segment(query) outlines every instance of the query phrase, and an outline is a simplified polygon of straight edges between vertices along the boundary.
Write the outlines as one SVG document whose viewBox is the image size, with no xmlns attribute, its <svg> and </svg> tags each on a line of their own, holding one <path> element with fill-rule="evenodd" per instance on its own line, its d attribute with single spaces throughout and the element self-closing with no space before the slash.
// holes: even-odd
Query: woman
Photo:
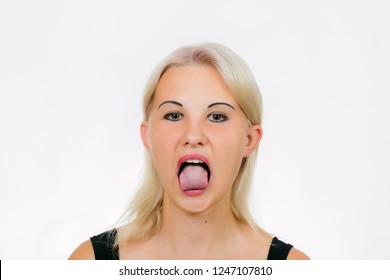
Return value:
<svg viewBox="0 0 390 280">
<path fill-rule="evenodd" d="M 146 159 L 146 174 L 140 189 L 127 213 L 129 223 L 117 229 L 95 236 L 81 244 L 71 255 L 70 259 L 287 259 L 309 259 L 304 253 L 268 234 L 257 226 L 250 213 L 248 206 L 248 197 L 259 143 L 262 137 L 261 119 L 262 103 L 260 93 L 252 74 L 244 61 L 228 48 L 213 42 L 201 45 L 184 47 L 175 51 L 160 64 L 152 75 L 147 85 L 143 102 L 144 120 L 141 125 L 141 138 L 147 152 Z"/>
</svg>

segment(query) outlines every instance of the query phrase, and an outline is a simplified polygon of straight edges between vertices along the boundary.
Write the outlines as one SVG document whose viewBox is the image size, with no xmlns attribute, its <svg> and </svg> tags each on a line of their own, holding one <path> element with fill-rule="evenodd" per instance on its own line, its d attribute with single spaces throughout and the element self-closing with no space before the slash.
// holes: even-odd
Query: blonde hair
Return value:
<svg viewBox="0 0 390 280">
<path fill-rule="evenodd" d="M 260 92 L 255 80 L 248 66 L 236 53 L 224 46 L 216 43 L 205 43 L 200 45 L 186 46 L 175 50 L 160 63 L 150 77 L 147 83 L 143 99 L 143 106 L 144 120 L 148 120 L 152 106 L 155 90 L 160 79 L 167 70 L 174 67 L 184 67 L 190 65 L 199 65 L 210 66 L 217 70 L 246 116 L 250 125 L 261 125 L 262 119 L 262 100 Z M 123 240 L 140 240 L 159 231 L 161 224 L 161 211 L 163 200 L 163 188 L 150 154 L 147 151 L 144 177 L 139 190 L 124 216 L 128 223 L 119 230 L 117 244 Z M 232 187 L 231 209 L 236 219 L 247 224 L 255 229 L 259 229 L 250 212 L 248 199 L 257 155 L 257 149 L 247 157 L 243 159 L 238 175 Z"/>
</svg>

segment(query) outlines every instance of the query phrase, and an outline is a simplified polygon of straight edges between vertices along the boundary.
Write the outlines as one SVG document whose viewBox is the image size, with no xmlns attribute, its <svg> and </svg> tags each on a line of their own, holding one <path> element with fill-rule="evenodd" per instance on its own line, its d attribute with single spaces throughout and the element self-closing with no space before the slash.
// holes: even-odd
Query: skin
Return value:
<svg viewBox="0 0 390 280">
<path fill-rule="evenodd" d="M 207 66 L 187 66 L 170 69 L 164 73 L 157 86 L 149 119 L 141 123 L 141 136 L 144 146 L 151 154 L 164 190 L 162 214 L 162 228 L 158 233 L 141 242 L 135 241 L 119 244 L 121 259 L 266 259 L 272 237 L 262 232 L 258 234 L 248 226 L 236 220 L 230 208 L 231 189 L 240 167 L 241 161 L 257 148 L 262 136 L 262 128 L 258 125 L 248 126 L 247 119 L 217 71 Z M 189 154 L 200 154 L 208 159 L 211 175 L 206 191 L 196 196 L 188 196 L 180 189 L 177 169 L 179 158 Z M 75 250 L 69 259 L 94 259 L 92 244 L 88 239 Z M 308 259 L 308 257 L 293 247 L 287 259 Z"/>
<path fill-rule="evenodd" d="M 155 97 L 149 119 L 141 124 L 141 133 L 144 145 L 151 153 L 158 173 L 164 188 L 164 202 L 169 208 L 163 208 L 167 211 L 175 207 L 174 211 L 183 211 L 195 214 L 207 212 L 211 207 L 222 208 L 226 211 L 229 207 L 231 187 L 236 177 L 243 157 L 248 156 L 256 147 L 261 137 L 261 126 L 253 126 L 248 128 L 246 117 L 216 71 L 208 67 L 192 66 L 194 67 L 174 68 L 167 71 L 160 80 L 155 93 Z M 202 195 L 196 198 L 187 196 L 178 190 L 179 182 L 177 174 L 177 164 L 180 158 L 188 154 L 201 154 L 209 160 L 212 171 L 207 191 Z"/>
</svg>

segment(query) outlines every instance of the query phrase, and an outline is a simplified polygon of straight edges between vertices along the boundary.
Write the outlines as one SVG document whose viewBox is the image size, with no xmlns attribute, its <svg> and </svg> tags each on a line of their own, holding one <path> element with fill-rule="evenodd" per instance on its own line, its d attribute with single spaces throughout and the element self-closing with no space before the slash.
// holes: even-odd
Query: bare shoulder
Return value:
<svg viewBox="0 0 390 280">
<path fill-rule="evenodd" d="M 79 245 L 73 252 L 68 259 L 71 260 L 95 260 L 95 256 L 91 240 L 87 239 L 89 240 L 87 240 Z"/>
<path fill-rule="evenodd" d="M 287 260 L 310 260 L 310 259 L 306 254 L 299 250 L 293 247 L 290 251 L 287 257 Z"/>
</svg>

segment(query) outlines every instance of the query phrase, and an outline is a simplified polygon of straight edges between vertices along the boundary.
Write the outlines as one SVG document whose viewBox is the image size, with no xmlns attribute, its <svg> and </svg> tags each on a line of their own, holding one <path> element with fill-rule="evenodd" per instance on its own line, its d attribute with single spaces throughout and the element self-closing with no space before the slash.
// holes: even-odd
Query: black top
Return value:
<svg viewBox="0 0 390 280">
<path fill-rule="evenodd" d="M 119 252 L 118 247 L 114 247 L 114 244 L 117 237 L 117 231 L 118 230 L 114 229 L 113 230 L 104 232 L 96 236 L 91 237 L 90 239 L 92 243 L 96 260 L 119 260 Z"/>
<path fill-rule="evenodd" d="M 267 260 L 286 260 L 288 255 L 290 251 L 293 246 L 290 244 L 285 243 L 277 238 L 278 237 L 274 237 L 272 240 L 272 241 L 268 254 Z"/>
<path fill-rule="evenodd" d="M 117 236 L 117 229 L 112 229 L 114 230 L 104 232 L 96 236 L 91 237 L 90 239 L 92 243 L 96 260 L 119 260 L 119 252 L 118 247 L 113 247 Z M 271 244 L 268 255 L 267 260 L 286 260 L 288 255 L 290 251 L 293 246 L 285 243 L 274 237 Z"/>
</svg>

